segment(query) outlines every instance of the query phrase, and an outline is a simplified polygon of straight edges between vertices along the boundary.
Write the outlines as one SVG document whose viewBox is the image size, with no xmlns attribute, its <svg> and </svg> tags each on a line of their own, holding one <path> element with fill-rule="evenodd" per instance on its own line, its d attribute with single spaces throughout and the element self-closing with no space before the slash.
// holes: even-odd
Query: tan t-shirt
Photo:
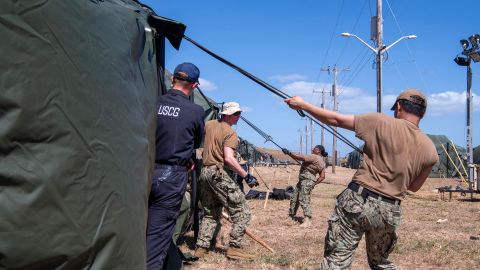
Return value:
<svg viewBox="0 0 480 270">
<path fill-rule="evenodd" d="M 235 151 L 238 146 L 238 137 L 235 131 L 231 127 L 228 123 L 218 120 L 209 120 L 205 125 L 204 143 L 204 147 L 202 157 L 203 161 L 203 165 L 208 166 L 224 163 L 223 150 L 224 147 L 230 147 Z"/>
<path fill-rule="evenodd" d="M 325 169 L 325 163 L 324 158 L 318 155 L 312 154 L 308 154 L 310 155 L 302 155 L 305 161 L 303 161 L 300 170 L 300 174 L 305 170 L 309 171 L 311 173 L 315 176 L 321 173 L 321 171 Z"/>
<path fill-rule="evenodd" d="M 370 113 L 355 116 L 354 121 L 356 136 L 365 142 L 363 160 L 353 179 L 363 186 L 384 195 L 402 200 L 411 183 L 420 173 L 425 167 L 433 165 L 438 161 L 438 155 L 435 147 L 432 141 L 415 125 L 407 120 L 392 118 L 380 113 Z"/>
</svg>

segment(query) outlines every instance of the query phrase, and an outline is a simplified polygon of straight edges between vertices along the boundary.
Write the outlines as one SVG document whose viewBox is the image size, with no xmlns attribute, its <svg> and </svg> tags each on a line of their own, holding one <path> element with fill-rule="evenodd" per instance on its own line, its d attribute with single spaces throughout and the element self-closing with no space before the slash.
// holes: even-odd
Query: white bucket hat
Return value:
<svg viewBox="0 0 480 270">
<path fill-rule="evenodd" d="M 220 114 L 227 115 L 231 115 L 237 112 L 241 112 L 242 110 L 240 107 L 239 103 L 235 102 L 227 102 L 223 104 L 223 109 L 220 113 Z"/>
</svg>

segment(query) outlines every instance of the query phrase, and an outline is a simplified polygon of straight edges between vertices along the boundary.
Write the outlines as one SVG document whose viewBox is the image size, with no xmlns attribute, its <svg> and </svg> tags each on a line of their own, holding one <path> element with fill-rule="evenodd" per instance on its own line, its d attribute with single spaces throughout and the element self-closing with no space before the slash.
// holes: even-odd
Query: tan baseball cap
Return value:
<svg viewBox="0 0 480 270">
<path fill-rule="evenodd" d="M 239 103 L 235 102 L 227 102 L 223 104 L 223 109 L 220 113 L 220 114 L 227 115 L 231 115 L 237 112 L 241 112 L 242 110 L 240 107 Z"/>
<path fill-rule="evenodd" d="M 426 108 L 427 106 L 427 99 L 425 95 L 419 91 L 415 89 L 407 89 L 400 93 L 392 107 L 391 110 L 395 110 L 395 106 L 398 100 L 406 100 L 424 107 Z"/>
</svg>

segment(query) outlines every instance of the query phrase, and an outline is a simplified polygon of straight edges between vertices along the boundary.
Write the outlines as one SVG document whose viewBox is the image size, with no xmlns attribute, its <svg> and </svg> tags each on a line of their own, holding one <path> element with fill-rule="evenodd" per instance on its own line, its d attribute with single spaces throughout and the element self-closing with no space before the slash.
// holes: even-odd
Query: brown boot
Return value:
<svg viewBox="0 0 480 270">
<path fill-rule="evenodd" d="M 307 228 L 311 226 L 311 218 L 307 217 L 305 217 L 303 223 L 299 226 L 302 228 Z"/>
<path fill-rule="evenodd" d="M 256 255 L 247 253 L 247 252 L 240 248 L 231 246 L 227 249 L 226 256 L 227 258 L 235 260 L 255 260 L 253 259 L 257 256 Z"/>
<path fill-rule="evenodd" d="M 201 258 L 202 258 L 208 253 L 208 249 L 206 248 L 201 247 L 197 247 L 195 251 L 194 256 L 200 259 Z"/>
</svg>

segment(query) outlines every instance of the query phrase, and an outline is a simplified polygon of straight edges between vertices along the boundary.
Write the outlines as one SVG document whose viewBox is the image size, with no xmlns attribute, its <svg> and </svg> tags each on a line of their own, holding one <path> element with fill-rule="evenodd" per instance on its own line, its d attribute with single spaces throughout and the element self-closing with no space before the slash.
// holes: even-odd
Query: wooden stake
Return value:
<svg viewBox="0 0 480 270">
<path fill-rule="evenodd" d="M 266 209 L 268 201 L 270 190 L 271 192 L 271 184 L 268 184 L 267 187 L 265 199 L 264 205 L 264 209 Z M 274 180 L 276 176 L 276 171 L 274 171 L 273 178 Z"/>
<path fill-rule="evenodd" d="M 273 253 L 275 251 L 259 237 L 249 231 L 247 227 L 245 230 L 245 234 L 246 234 L 255 241 Z M 228 222 L 233 223 L 229 218 L 229 216 L 224 212 L 222 212 L 222 214 L 223 218 L 227 220 Z"/>
<path fill-rule="evenodd" d="M 266 194 L 265 198 L 264 205 L 263 209 L 266 209 L 267 205 L 270 192 L 271 188 L 271 184 L 268 184 L 267 191 L 266 189 Z"/>
</svg>

